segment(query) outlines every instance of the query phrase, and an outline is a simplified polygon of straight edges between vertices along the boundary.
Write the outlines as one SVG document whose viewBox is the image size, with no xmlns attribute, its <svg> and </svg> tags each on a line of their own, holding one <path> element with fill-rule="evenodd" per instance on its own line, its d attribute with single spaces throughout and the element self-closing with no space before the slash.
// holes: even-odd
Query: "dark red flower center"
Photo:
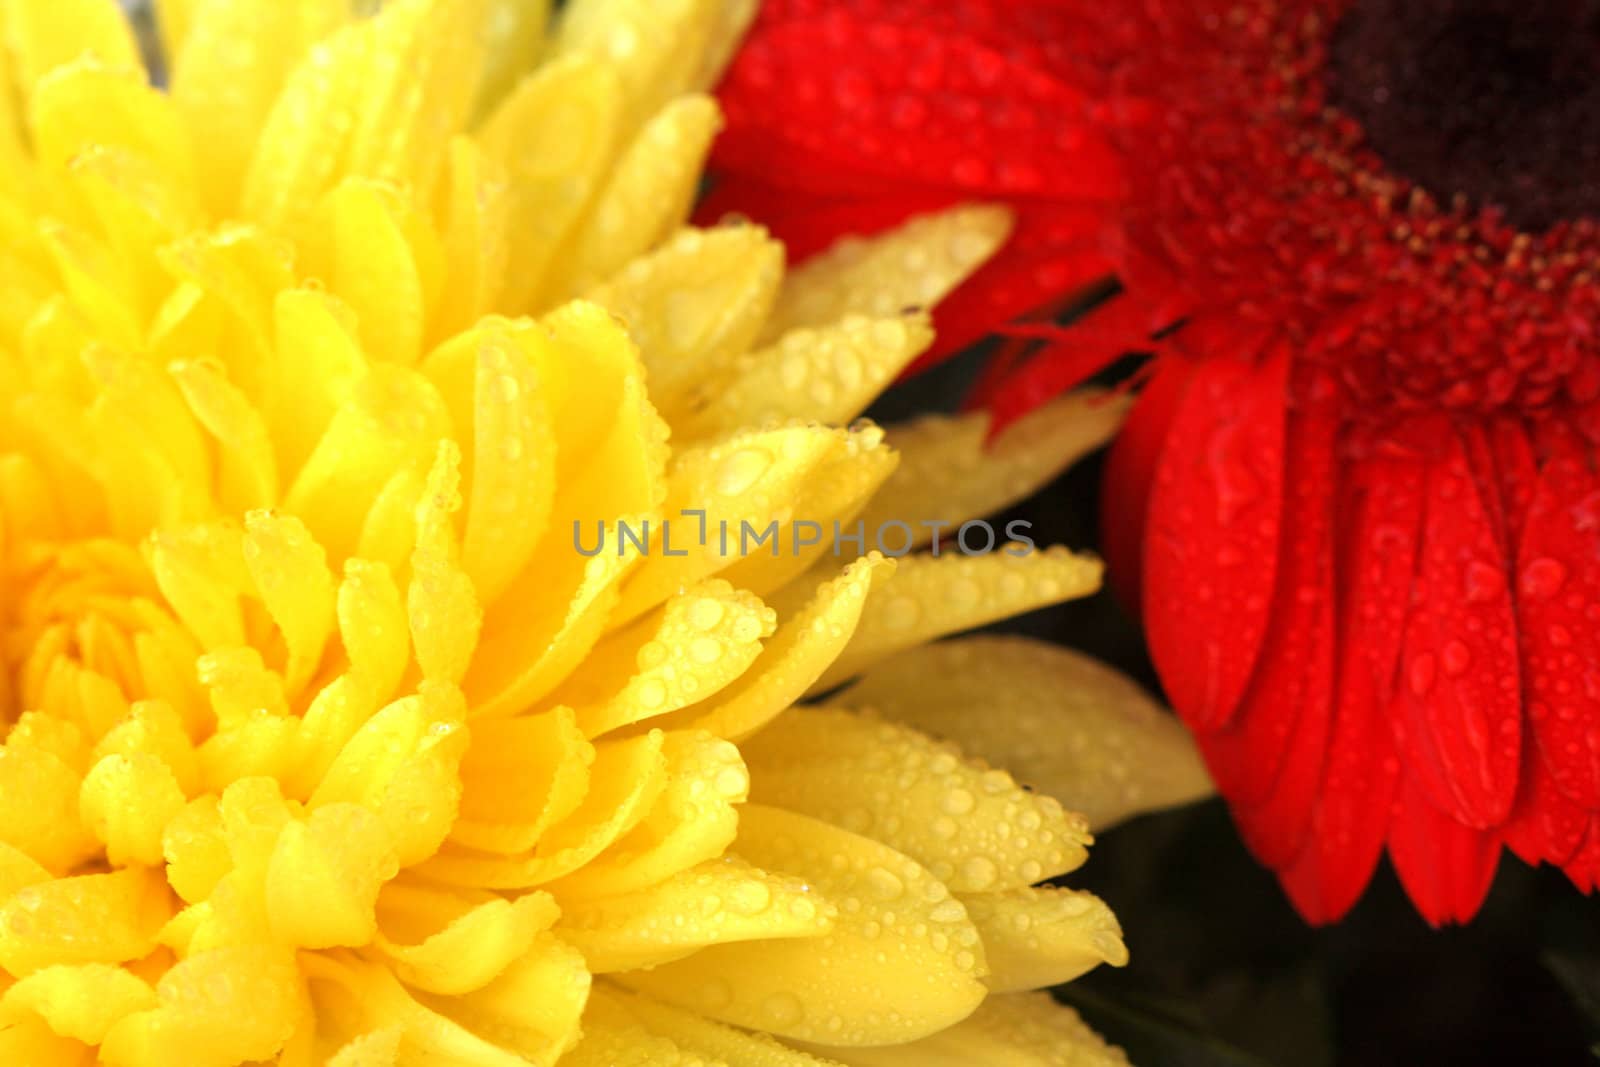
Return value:
<svg viewBox="0 0 1600 1067">
<path fill-rule="evenodd" d="M 1338 23 L 1330 40 L 1327 80 L 1328 101 L 1360 123 L 1369 147 L 1394 171 L 1448 204 L 1461 195 L 1475 208 L 1499 208 L 1507 222 L 1525 232 L 1541 232 L 1560 221 L 1600 216 L 1600 0 L 1356 0 Z"/>
</svg>

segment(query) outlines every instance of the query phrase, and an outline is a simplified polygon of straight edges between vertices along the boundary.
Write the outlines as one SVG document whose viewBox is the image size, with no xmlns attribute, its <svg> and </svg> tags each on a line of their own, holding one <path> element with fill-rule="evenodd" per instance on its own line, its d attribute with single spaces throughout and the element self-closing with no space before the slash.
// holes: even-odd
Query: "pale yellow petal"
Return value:
<svg viewBox="0 0 1600 1067">
<path fill-rule="evenodd" d="M 862 514 L 870 530 L 896 519 L 912 523 L 916 548 L 931 542 L 937 529 L 944 548 L 956 546 L 960 523 L 993 514 L 1033 494 L 1086 454 L 1105 444 L 1117 430 L 1128 406 L 1124 400 L 1093 390 L 1070 394 L 1045 405 L 1008 427 L 994 442 L 985 441 L 990 417 L 985 412 L 959 416 L 932 415 L 886 430 L 889 443 L 903 455 L 900 466 Z"/>
<path fill-rule="evenodd" d="M 1063 984 L 1104 963 L 1120 967 L 1128 961 L 1128 952 L 1122 941 L 1120 924 L 1105 903 L 1090 893 L 1058 888 L 1019 888 L 996 893 L 963 895 L 961 899 L 982 937 L 990 970 L 985 982 L 993 993 L 1019 992 Z"/>
<path fill-rule="evenodd" d="M 509 900 L 488 893 L 469 898 L 423 884 L 409 885 L 389 883 L 377 899 L 380 931 L 374 946 L 402 981 L 413 988 L 442 995 L 460 995 L 486 986 L 531 949 L 538 934 L 549 928 L 561 912 L 549 894 L 536 892 Z"/>
<path fill-rule="evenodd" d="M 827 326 L 853 314 L 885 317 L 912 308 L 930 309 L 976 270 L 1007 240 L 1013 221 L 1006 208 L 983 206 L 965 206 L 913 219 L 884 234 L 870 238 L 848 237 L 789 273 L 775 312 L 764 330 L 765 339 L 774 339 L 795 328 Z"/>
<path fill-rule="evenodd" d="M 868 602 L 850 645 L 818 682 L 813 691 L 828 689 L 888 655 L 947 635 L 1060 602 L 1090 595 L 1099 588 L 1103 568 L 1099 560 L 1085 555 L 1075 555 L 1059 547 L 1045 549 L 1014 542 L 986 555 L 970 556 L 962 554 L 919 555 L 899 560 L 895 571 Z"/>
<path fill-rule="evenodd" d="M 660 883 L 635 892 L 595 898 L 580 894 L 565 901 L 558 932 L 583 953 L 591 972 L 598 974 L 647 968 L 690 955 L 710 945 L 821 936 L 833 929 L 835 909 L 798 877 L 765 872 L 728 856 L 686 870 Z"/>
<path fill-rule="evenodd" d="M 783 1036 L 842 1045 L 870 1045 L 911 1041 L 955 1023 L 972 1012 L 983 999 L 983 946 L 962 905 L 923 867 L 888 846 L 798 814 L 753 804 L 741 809 L 740 837 L 733 853 L 763 868 L 805 878 L 839 908 L 832 931 L 820 937 L 720 945 L 650 970 L 619 974 L 617 980 L 652 996 L 723 1021 Z"/>
<path fill-rule="evenodd" d="M 641 1026 L 653 1034 L 666 1037 L 682 1049 L 744 1067 L 838 1067 L 835 1061 L 821 1059 L 783 1045 L 765 1034 L 736 1029 L 654 999 L 630 993 L 606 985 L 596 987 L 594 998 L 613 1000 Z"/>
<path fill-rule="evenodd" d="M 782 278 L 783 248 L 759 227 L 744 225 L 708 230 L 684 229 L 654 252 L 629 261 L 619 274 L 586 295 L 622 318 L 641 349 L 653 401 L 676 428 L 697 399 L 714 398 L 737 357 L 748 349 L 771 310 Z M 737 426 L 757 425 L 761 419 L 748 419 Z"/>
<path fill-rule="evenodd" d="M 63 878 L 26 886 L 11 894 L 0 907 L 0 965 L 14 976 L 23 976 L 52 965 L 125 962 L 143 957 L 156 947 L 156 934 L 169 917 L 168 897 L 161 876 L 147 870 L 132 868 L 108 873 Z"/>
<path fill-rule="evenodd" d="M 878 1049 L 826 1050 L 851 1067 L 972 1067 L 978 1063 L 988 1067 L 1128 1067 L 1128 1060 L 1120 1049 L 1108 1045 L 1085 1024 L 1073 1009 L 1053 1001 L 1046 993 L 991 996 L 968 1019 L 947 1030 L 908 1045 Z"/>
<path fill-rule="evenodd" d="M 1080 653 L 1023 637 L 979 636 L 910 650 L 869 670 L 862 680 L 834 698 L 835 704 L 872 708 L 884 716 L 958 743 L 964 750 L 1010 770 L 1020 780 L 1085 814 L 1094 828 L 1109 826 L 1131 815 L 1208 796 L 1212 787 L 1193 743 L 1180 723 L 1121 673 Z"/>
<path fill-rule="evenodd" d="M 906 366 L 932 343 L 933 334 L 927 313 L 907 313 L 874 318 L 852 315 L 833 325 L 792 330 L 769 346 L 744 356 L 733 373 L 701 382 L 684 415 L 671 418 L 681 440 L 691 441 L 730 432 L 739 427 L 798 418 L 843 425 L 858 416 Z M 890 443 L 899 450 L 903 444 L 891 434 Z M 897 510 L 890 517 L 916 513 Z"/>
<path fill-rule="evenodd" d="M 964 758 L 959 751 L 902 726 L 875 721 L 855 713 L 823 709 L 800 709 L 780 718 L 742 746 L 752 771 L 753 800 L 797 811 L 881 841 L 917 860 L 956 893 L 971 893 L 1021 887 L 1073 870 L 1085 861 L 1090 840 L 1083 817 L 1066 811 L 1054 799 L 1025 791 L 1007 773 Z"/>
</svg>

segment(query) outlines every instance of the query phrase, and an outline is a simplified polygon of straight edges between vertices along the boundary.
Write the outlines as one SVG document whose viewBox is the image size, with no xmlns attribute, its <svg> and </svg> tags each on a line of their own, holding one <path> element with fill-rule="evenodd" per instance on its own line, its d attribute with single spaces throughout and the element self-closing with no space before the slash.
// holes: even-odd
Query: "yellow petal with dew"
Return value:
<svg viewBox="0 0 1600 1067">
<path fill-rule="evenodd" d="M 905 558 L 867 605 L 851 643 L 813 689 L 827 689 L 893 653 L 957 632 L 1049 605 L 1090 595 L 1099 588 L 1103 567 L 1099 560 L 1085 555 L 1075 555 L 1060 547 L 1042 549 L 1015 542 L 986 555 L 970 556 L 962 554 L 921 555 Z"/>
<path fill-rule="evenodd" d="M 793 329 L 768 346 L 744 356 L 725 379 L 704 383 L 687 415 L 672 419 L 681 440 L 691 441 L 731 432 L 739 427 L 803 417 L 830 424 L 846 424 L 859 415 L 934 340 L 927 313 L 913 312 L 877 317 L 850 315 L 838 323 Z M 915 513 L 897 510 L 891 518 Z"/>
<path fill-rule="evenodd" d="M 243 556 L 254 581 L 254 586 L 285 643 L 288 655 L 283 677 L 289 693 L 297 692 L 307 683 L 321 662 L 323 651 L 334 626 L 336 595 L 325 553 L 298 518 L 255 511 L 246 516 Z"/>
<path fill-rule="evenodd" d="M 232 512 L 272 506 L 279 497 L 278 473 L 269 434 L 260 413 L 236 385 L 228 381 L 223 365 L 213 360 L 191 360 L 174 363 L 170 369 L 193 416 L 221 446 L 219 492 Z"/>
<path fill-rule="evenodd" d="M 401 866 L 410 866 L 435 853 L 456 816 L 461 790 L 458 769 L 468 742 L 463 721 L 464 708 L 459 692 L 445 684 L 424 682 L 417 694 L 392 703 L 367 721 L 339 754 L 308 802 L 311 809 L 342 802 L 360 804 L 375 812 L 389 832 Z"/>
<path fill-rule="evenodd" d="M 1129 957 L 1122 940 L 1120 924 L 1105 903 L 1090 893 L 1057 888 L 1019 888 L 996 893 L 963 895 L 961 899 L 982 937 L 990 970 L 985 982 L 993 993 L 1021 992 L 1065 983 L 1104 963 L 1122 967 Z"/>
<path fill-rule="evenodd" d="M 530 949 L 485 987 L 453 998 L 419 993 L 420 1001 L 474 1033 L 494 1035 L 495 1043 L 536 1064 L 553 1064 L 578 1040 L 580 1020 L 592 980 L 581 955 L 553 933 L 538 933 Z"/>
<path fill-rule="evenodd" d="M 167 863 L 166 876 L 174 891 L 186 902 L 195 903 L 210 897 L 219 881 L 232 870 L 233 861 L 225 835 L 217 797 L 207 795 L 193 800 L 167 823 L 163 837 L 163 854 Z"/>
<path fill-rule="evenodd" d="M 224 3 L 196 2 L 183 26 L 183 48 L 171 51 L 171 96 L 205 153 L 199 159 L 202 182 L 212 212 L 223 213 L 234 207 L 262 127 L 290 71 L 297 66 L 310 46 L 335 30 L 349 18 L 348 5 L 332 0 L 248 0 Z"/>
<path fill-rule="evenodd" d="M 768 1035 L 736 1029 L 654 999 L 627 992 L 609 985 L 596 987 L 593 997 L 613 1002 L 639 1025 L 652 1034 L 668 1038 L 680 1048 L 698 1055 L 742 1067 L 838 1067 L 834 1061 L 823 1060 L 779 1043 Z"/>
<path fill-rule="evenodd" d="M 733 367 L 735 359 L 749 347 L 772 308 L 782 281 L 783 248 L 758 226 L 746 225 L 707 230 L 685 228 L 652 253 L 629 261 L 622 271 L 586 296 L 625 320 L 642 353 L 654 401 L 676 426 L 680 410 L 697 399 L 706 402 Z M 757 425 L 759 418 L 736 424 Z"/>
<path fill-rule="evenodd" d="M 1119 1048 L 1105 1044 L 1071 1008 L 1056 1002 L 1045 992 L 989 997 L 968 1019 L 938 1034 L 904 1046 L 878 1049 L 826 1050 L 851 1067 L 970 1067 L 976 1063 L 990 1067 L 1128 1067 L 1128 1059 Z"/>
<path fill-rule="evenodd" d="M 668 778 L 664 790 L 641 822 L 593 861 L 549 886 L 562 901 L 633 892 L 661 882 L 681 872 L 722 855 L 737 835 L 737 806 L 748 798 L 749 776 L 736 746 L 703 731 L 667 731 L 663 746 Z"/>
<path fill-rule="evenodd" d="M 953 741 L 968 752 L 1008 769 L 1021 781 L 1086 814 L 1093 828 L 1107 827 L 1133 814 L 1195 800 L 1211 793 L 1209 779 L 1193 743 L 1179 722 L 1120 672 L 1079 653 L 1027 638 L 995 635 L 973 637 L 910 650 L 876 666 L 833 701 L 844 706 L 873 708 L 885 717 Z"/>
<path fill-rule="evenodd" d="M 1055 799 L 1026 792 L 1007 773 L 963 757 L 959 750 L 899 725 L 875 721 L 855 713 L 825 709 L 802 709 L 781 717 L 742 747 L 752 768 L 753 800 L 799 812 L 881 841 L 919 861 L 954 892 L 971 893 L 1025 886 L 1074 869 L 1085 861 L 1090 840 L 1083 817 L 1065 811 Z"/>
<path fill-rule="evenodd" d="M 821 936 L 833 929 L 835 910 L 798 877 L 768 873 L 728 856 L 686 870 L 656 885 L 630 893 L 596 898 L 577 896 L 564 904 L 559 934 L 583 953 L 591 972 L 599 974 L 640 969 L 688 956 L 710 945 Z"/>
<path fill-rule="evenodd" d="M 290 821 L 277 839 L 265 876 L 268 917 L 276 937 L 281 943 L 319 950 L 341 945 L 361 946 L 370 942 L 376 931 L 376 900 L 381 887 L 398 872 L 398 860 L 387 830 L 378 816 L 359 804 L 335 803 L 316 807 L 305 821 Z"/>
<path fill-rule="evenodd" d="M 63 878 L 27 886 L 13 893 L 0 907 L 0 965 L 14 976 L 23 976 L 46 967 L 63 964 L 116 963 L 137 959 L 155 949 L 157 932 L 170 916 L 168 891 L 159 875 L 137 867 L 108 873 Z"/>
<path fill-rule="evenodd" d="M 548 827 L 572 814 L 585 797 L 596 749 L 584 737 L 570 708 L 559 707 L 538 715 L 476 721 L 472 727 L 472 741 L 460 767 L 463 786 L 461 816 L 451 829 L 452 840 L 469 848 L 509 855 L 532 850 Z"/>
<path fill-rule="evenodd" d="M 262 406 L 276 453 L 278 470 L 288 473 L 299 470 L 346 399 L 366 373 L 367 359 L 357 341 L 354 313 L 340 301 L 320 289 L 294 288 L 277 293 L 272 306 L 273 338 L 280 372 Z"/>
<path fill-rule="evenodd" d="M 713 696 L 741 675 L 759 655 L 763 640 L 772 634 L 776 617 L 757 597 L 717 579 L 698 584 L 669 600 L 662 609 L 603 639 L 586 658 L 583 671 L 550 698 L 574 707 L 580 727 L 590 737 L 673 711 Z"/>
<path fill-rule="evenodd" d="M 677 452 L 669 477 L 665 516 L 670 525 L 634 532 L 652 542 L 645 552 L 625 543 L 602 548 L 606 551 L 644 557 L 624 587 L 622 600 L 611 618 L 613 626 L 633 619 L 664 601 L 672 592 L 733 565 L 755 537 L 767 537 L 773 522 L 778 524 L 777 536 L 783 538 L 787 507 L 804 493 L 812 470 L 832 454 L 835 446 L 848 432 L 807 425 L 744 433 L 720 442 Z"/>
<path fill-rule="evenodd" d="M 488 893 L 464 897 L 432 886 L 389 883 L 378 898 L 380 931 L 374 946 L 402 981 L 414 988 L 441 995 L 461 995 L 486 986 L 531 949 L 538 934 L 550 928 L 560 912 L 550 895 L 538 891 L 509 900 Z"/>
<path fill-rule="evenodd" d="M 486 26 L 486 48 L 478 91 L 478 103 L 473 112 L 480 114 L 506 96 L 520 79 L 537 67 L 546 43 L 546 32 L 551 12 L 550 0 L 491 0 Z"/>
<path fill-rule="evenodd" d="M 22 851 L 9 844 L 0 843 L 0 905 L 17 892 L 27 887 L 51 880 L 52 876 L 49 871 Z"/>
<path fill-rule="evenodd" d="M 887 429 L 888 441 L 903 455 L 900 466 L 863 514 L 870 530 L 895 518 L 910 521 L 916 534 L 915 548 L 932 541 L 936 522 L 946 547 L 958 537 L 958 527 L 965 521 L 990 515 L 1033 494 L 1086 454 L 1104 445 L 1115 433 L 1128 406 L 1124 400 L 1094 389 L 1059 397 L 1012 424 L 994 442 L 986 442 L 989 418 L 986 412 L 953 417 L 934 415 Z"/>
<path fill-rule="evenodd" d="M 383 701 L 393 694 L 409 662 L 410 643 L 409 626 L 403 601 L 389 569 L 383 564 L 357 558 L 345 562 L 344 576 L 336 594 L 336 612 L 341 641 L 353 671 L 368 688 L 374 699 Z"/>
<path fill-rule="evenodd" d="M 157 994 L 148 984 L 125 969 L 107 964 L 49 966 L 24 978 L 5 992 L 0 1001 L 0 1016 L 14 1019 L 31 1014 L 45 1021 L 55 1033 L 91 1045 L 99 1044 L 113 1025 L 128 1015 L 157 1006 Z"/>
<path fill-rule="evenodd" d="M 87 54 L 109 66 L 121 66 L 142 71 L 137 44 L 119 5 L 112 0 L 22 0 L 7 5 L 4 22 L 5 42 L 15 62 L 15 69 L 20 87 L 27 93 L 46 74 Z"/>
<path fill-rule="evenodd" d="M 186 805 L 185 796 L 170 768 L 158 756 L 143 754 L 128 755 L 116 754 L 101 758 L 85 777 L 80 793 L 80 820 L 105 846 L 107 859 L 117 867 L 129 865 L 158 866 L 163 861 L 162 840 L 167 823 Z"/>
<path fill-rule="evenodd" d="M 991 206 L 962 206 L 935 214 L 919 216 L 886 233 L 870 238 L 847 237 L 789 273 L 778 305 L 764 332 L 764 339 L 773 340 L 795 328 L 827 326 L 853 314 L 882 317 L 900 313 L 909 308 L 928 309 L 952 291 L 996 252 L 1010 234 L 1013 219 L 1007 209 Z"/>
<path fill-rule="evenodd" d="M 715 61 L 710 50 L 725 48 L 729 21 L 737 19 L 739 4 L 730 5 L 722 0 L 590 0 L 563 10 L 553 45 L 557 55 L 580 54 L 591 56 L 622 73 L 629 106 L 629 127 L 636 126 L 680 94 L 709 87 L 709 80 L 701 81 L 705 72 Z"/>
<path fill-rule="evenodd" d="M 170 703 L 159 699 L 136 702 L 130 709 L 128 717 L 105 735 L 94 747 L 95 761 L 112 754 L 131 756 L 147 755 L 158 759 L 171 773 L 180 790 L 187 796 L 197 788 L 197 767 L 194 747 L 186 732 L 183 720 Z"/>
<path fill-rule="evenodd" d="M 892 848 L 800 814 L 749 803 L 741 809 L 739 840 L 732 852 L 766 870 L 788 873 L 811 882 L 838 910 L 832 931 L 819 937 L 713 946 L 682 960 L 617 976 L 618 981 L 652 996 L 726 1022 L 782 1036 L 842 1045 L 868 1045 L 906 1042 L 951 1025 L 971 1013 L 983 999 L 983 946 L 962 905 L 924 868 Z"/>
<path fill-rule="evenodd" d="M 170 1053 L 181 1048 L 184 1067 L 230 1067 L 243 1061 L 269 1059 L 277 1052 L 292 1033 L 298 998 L 299 983 L 293 955 L 286 949 L 263 945 L 220 949 L 195 955 L 176 964 L 156 984 L 160 1007 L 125 1017 L 110 1030 L 101 1049 L 102 1060 L 113 1067 L 171 1067 Z"/>
<path fill-rule="evenodd" d="M 451 845 L 425 862 L 419 869 L 424 876 L 446 883 L 500 889 L 518 889 L 541 885 L 581 868 L 633 828 L 646 816 L 665 786 L 666 762 L 662 752 L 664 736 L 654 729 L 645 735 L 598 744 L 589 776 L 589 789 L 576 809 L 541 836 L 533 855 L 508 858 Z"/>
<path fill-rule="evenodd" d="M 407 594 L 407 611 L 413 648 L 424 679 L 457 684 L 470 664 L 482 623 L 482 611 L 472 582 L 459 564 L 459 549 L 452 518 L 461 505 L 459 490 L 459 451 L 452 441 L 443 441 L 416 512 L 417 539 L 411 562 L 412 575 Z"/>
<path fill-rule="evenodd" d="M 98 849 L 98 842 L 78 820 L 79 775 L 50 752 L 14 747 L 8 743 L 0 749 L 0 839 L 52 871 L 67 871 Z"/>
<path fill-rule="evenodd" d="M 704 711 L 698 707 L 686 711 L 693 726 L 735 741 L 744 739 L 795 703 L 848 643 L 874 585 L 890 573 L 893 563 L 875 553 L 849 563 L 842 573 L 817 585 L 810 601 L 797 612 L 781 620 L 775 634 L 740 678 L 710 701 Z"/>
<path fill-rule="evenodd" d="M 484 153 L 509 180 L 508 226 L 518 237 L 509 247 L 501 309 L 513 313 L 533 311 L 564 294 L 547 292 L 557 284 L 549 276 L 563 247 L 604 182 L 622 132 L 622 91 L 616 69 L 583 56 L 570 56 L 545 65 L 523 80 L 495 109 L 479 134 Z"/>
<path fill-rule="evenodd" d="M 566 291 L 561 296 L 574 295 L 615 274 L 628 261 L 650 249 L 685 222 L 693 202 L 704 160 L 722 120 L 713 99 L 697 95 L 679 98 L 667 104 L 647 122 L 620 157 L 607 182 L 597 194 L 592 209 L 570 238 L 567 254 L 571 257 Z"/>
</svg>

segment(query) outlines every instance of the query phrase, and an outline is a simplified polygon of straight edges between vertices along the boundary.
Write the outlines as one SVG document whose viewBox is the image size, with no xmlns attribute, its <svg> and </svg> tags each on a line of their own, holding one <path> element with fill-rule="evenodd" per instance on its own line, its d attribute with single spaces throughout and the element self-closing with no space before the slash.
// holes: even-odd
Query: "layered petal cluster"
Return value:
<svg viewBox="0 0 1600 1067">
<path fill-rule="evenodd" d="M 1172 701 L 1195 731 L 1248 843 L 1311 921 L 1333 921 L 1353 906 L 1385 850 L 1418 908 L 1433 923 L 1470 919 L 1486 894 L 1502 849 L 1559 866 L 1586 892 L 1600 879 L 1600 683 L 1595 674 L 1600 572 L 1596 567 L 1600 372 L 1595 96 L 1595 10 L 1584 4 L 1519 5 L 1508 0 L 1154 0 L 1144 3 L 887 0 L 772 0 L 722 90 L 731 125 L 719 151 L 726 173 L 711 212 L 741 210 L 803 248 L 971 197 L 1014 205 L 1019 236 L 943 309 L 952 342 L 995 328 L 1012 335 L 976 396 L 1003 422 L 1127 352 L 1160 353 L 1108 467 L 1105 539 L 1111 566 L 1143 609 L 1154 657 Z M 1081 315 L 1069 332 L 1049 323 L 1065 307 Z"/>
<path fill-rule="evenodd" d="M 1099 562 L 1059 550 L 884 556 L 853 524 L 960 522 L 1029 492 L 1112 433 L 1121 409 L 1100 397 L 1067 398 L 982 453 L 982 417 L 884 430 L 851 420 L 932 339 L 926 309 L 992 253 L 1008 221 L 996 210 L 955 210 L 785 274 L 782 249 L 758 227 L 683 228 L 718 111 L 704 94 L 749 15 L 738 3 L 577 0 L 555 22 L 528 0 L 394 0 L 375 14 L 343 0 L 199 0 L 160 8 L 170 89 L 156 89 L 112 0 L 5 2 L 0 136 L 0 872 L 0 1062 L 40 1067 L 516 1065 L 1124 1062 L 1039 988 L 1125 956 L 1115 917 L 1092 895 L 1036 885 L 1082 864 L 1096 822 L 1204 792 L 1207 780 L 1173 724 L 1102 667 L 1031 644 L 926 641 L 1094 589 Z M 782 549 L 731 547 L 719 533 L 777 525 Z M 1055 677 L 1065 686 L 972 689 L 1000 661 L 1011 679 Z M 830 707 L 793 709 L 803 695 L 861 678 Z"/>
</svg>

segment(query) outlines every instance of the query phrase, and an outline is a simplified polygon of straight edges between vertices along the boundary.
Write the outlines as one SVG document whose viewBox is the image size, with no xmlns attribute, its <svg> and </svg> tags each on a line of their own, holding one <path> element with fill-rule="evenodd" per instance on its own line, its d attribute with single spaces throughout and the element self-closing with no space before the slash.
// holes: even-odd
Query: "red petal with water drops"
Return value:
<svg viewBox="0 0 1600 1067">
<path fill-rule="evenodd" d="M 1265 631 L 1277 570 L 1283 485 L 1287 352 L 1278 348 L 1262 363 L 1211 356 L 1199 365 L 1178 408 L 1156 469 L 1145 540 L 1143 608 L 1152 655 L 1174 707 L 1191 727 L 1205 734 L 1228 724 L 1255 668 Z"/>
<path fill-rule="evenodd" d="M 1576 887 L 1585 893 L 1592 893 L 1600 882 L 1600 815 L 1591 819 L 1582 845 L 1575 855 L 1563 866 L 1564 871 Z"/>
<path fill-rule="evenodd" d="M 1335 451 L 1339 424 L 1334 417 L 1306 412 L 1291 420 L 1288 431 L 1283 528 L 1273 606 L 1259 661 L 1230 727 L 1198 737 L 1218 790 L 1229 800 L 1246 843 L 1263 863 L 1276 868 L 1288 864 L 1301 850 L 1321 779 L 1328 741 L 1334 685 L 1335 623 L 1333 508 L 1337 478 Z"/>
<path fill-rule="evenodd" d="M 1433 805 L 1423 787 L 1408 776 L 1402 781 L 1393 810 L 1388 847 L 1395 869 L 1411 900 L 1429 923 L 1436 926 L 1451 922 L 1465 922 L 1475 915 L 1487 894 L 1500 855 L 1500 843 L 1494 832 L 1468 828 Z"/>
<path fill-rule="evenodd" d="M 1015 55 L 968 36 L 948 34 L 920 25 L 840 13 L 835 16 L 779 22 L 750 37 L 731 67 L 720 92 L 728 124 L 715 153 L 720 166 L 730 170 L 784 175 L 784 182 L 817 193 L 871 192 L 891 180 L 897 188 L 959 190 L 975 197 L 1037 197 L 1103 200 L 1120 190 L 1120 157 L 1093 127 L 1084 94 Z"/>
<path fill-rule="evenodd" d="M 1397 688 L 1394 715 L 1397 743 L 1412 775 L 1440 807 L 1465 824 L 1477 827 L 1496 827 L 1507 818 L 1516 794 L 1521 746 L 1521 695 L 1515 617 L 1507 575 L 1508 563 L 1495 530 L 1504 528 L 1497 489 L 1479 484 L 1460 433 L 1442 419 L 1437 422 L 1427 481 L 1424 535 L 1417 580 L 1418 597 L 1411 610 L 1403 641 L 1401 683 Z"/>
<path fill-rule="evenodd" d="M 1583 841 L 1590 819 L 1589 810 L 1579 806 L 1561 792 L 1533 738 L 1525 740 L 1525 754 L 1518 800 L 1511 817 L 1501 831 L 1506 844 L 1517 856 L 1530 865 L 1549 863 L 1561 866 L 1569 862 Z"/>
<path fill-rule="evenodd" d="M 1175 414 L 1187 390 L 1196 365 L 1181 357 L 1159 358 L 1152 374 L 1111 448 L 1104 473 L 1101 496 L 1102 547 L 1112 584 L 1123 604 L 1136 611 L 1141 602 L 1141 566 L 1149 501 L 1156 468 Z"/>
<path fill-rule="evenodd" d="M 1352 643 L 1360 638 L 1347 628 L 1344 639 L 1332 733 L 1309 833 L 1299 855 L 1278 873 L 1291 900 L 1308 923 L 1321 924 L 1337 921 L 1353 906 L 1372 877 L 1387 834 L 1401 769 L 1387 721 L 1386 706 L 1368 669 L 1365 654 Z"/>
<path fill-rule="evenodd" d="M 1530 722 L 1541 754 L 1559 790 L 1583 809 L 1600 809 L 1600 552 L 1600 479 L 1589 469 L 1589 447 L 1574 434 L 1553 432 L 1542 435 L 1546 453 L 1522 535 L 1517 564 L 1518 607 Z"/>
</svg>

